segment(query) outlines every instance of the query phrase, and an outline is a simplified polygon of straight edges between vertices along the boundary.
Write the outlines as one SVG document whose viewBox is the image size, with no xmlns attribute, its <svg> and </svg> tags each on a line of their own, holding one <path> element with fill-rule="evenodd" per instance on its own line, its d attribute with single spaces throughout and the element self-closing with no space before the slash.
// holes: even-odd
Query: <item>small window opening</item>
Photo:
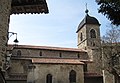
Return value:
<svg viewBox="0 0 120 83">
<path fill-rule="evenodd" d="M 62 53 L 59 53 L 59 57 L 62 57 Z"/>
<path fill-rule="evenodd" d="M 73 70 L 71 70 L 69 74 L 69 77 L 70 83 L 76 83 L 76 72 Z"/>
<path fill-rule="evenodd" d="M 42 56 L 42 51 L 40 51 L 39 56 Z"/>
<path fill-rule="evenodd" d="M 17 52 L 17 56 L 21 56 L 21 51 L 19 49 Z"/>
<path fill-rule="evenodd" d="M 81 32 L 80 38 L 82 42 L 83 39 L 83 34 Z"/>
<path fill-rule="evenodd" d="M 89 71 L 87 69 L 87 65 L 86 62 L 83 66 L 84 72 L 85 72 Z"/>
<path fill-rule="evenodd" d="M 77 57 L 80 58 L 80 54 L 78 53 Z"/>
<path fill-rule="evenodd" d="M 50 74 L 49 73 L 46 77 L 46 83 L 52 83 L 52 75 Z"/>
</svg>

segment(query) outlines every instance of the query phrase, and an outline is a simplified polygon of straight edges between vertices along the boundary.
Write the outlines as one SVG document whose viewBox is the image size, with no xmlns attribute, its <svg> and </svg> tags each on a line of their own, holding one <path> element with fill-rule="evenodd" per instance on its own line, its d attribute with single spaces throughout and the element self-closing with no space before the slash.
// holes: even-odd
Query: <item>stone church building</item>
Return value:
<svg viewBox="0 0 120 83">
<path fill-rule="evenodd" d="M 100 51 L 101 46 L 100 33 L 100 24 L 98 20 L 94 17 L 93 17 L 88 14 L 88 10 L 85 11 L 86 15 L 80 23 L 78 27 L 76 32 L 77 34 L 78 43 L 77 44 L 78 48 L 69 48 L 57 47 L 43 46 L 23 45 L 7 45 L 9 32 L 8 34 L 9 27 L 10 15 L 13 14 L 29 14 L 27 13 L 36 14 L 45 13 L 45 14 L 49 13 L 46 0 L 0 0 L 0 83 L 104 83 L 102 82 L 108 83 L 112 83 L 113 79 L 112 77 L 104 76 L 105 74 L 106 73 L 101 70 L 101 66 L 103 65 L 101 60 L 102 54 L 101 49 Z"/>
<path fill-rule="evenodd" d="M 102 73 L 100 70 L 101 63 L 99 60 L 99 59 L 101 55 L 99 50 L 100 44 L 100 25 L 98 21 L 95 17 L 89 16 L 88 11 L 89 10 L 86 10 L 86 14 L 84 18 L 80 23 L 76 32 L 78 35 L 78 48 L 66 48 L 58 47 L 42 46 L 22 45 L 9 45 L 7 49 L 7 55 L 11 56 L 10 57 L 10 60 L 7 61 L 8 65 L 6 66 L 8 66 L 6 74 L 6 79 L 7 83 L 97 83 L 103 83 L 103 78 Z"/>
</svg>

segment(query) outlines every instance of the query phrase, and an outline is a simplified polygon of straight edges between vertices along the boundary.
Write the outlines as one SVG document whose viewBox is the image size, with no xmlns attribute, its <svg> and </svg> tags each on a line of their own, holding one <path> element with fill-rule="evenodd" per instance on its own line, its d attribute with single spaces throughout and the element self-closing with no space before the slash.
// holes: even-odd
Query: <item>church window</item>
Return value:
<svg viewBox="0 0 120 83">
<path fill-rule="evenodd" d="M 42 52 L 40 50 L 39 56 L 42 56 Z"/>
<path fill-rule="evenodd" d="M 71 70 L 69 74 L 69 77 L 70 83 L 76 83 L 76 72 L 73 70 Z"/>
<path fill-rule="evenodd" d="M 90 32 L 90 37 L 92 38 L 96 38 L 96 33 L 94 29 L 91 29 Z"/>
<path fill-rule="evenodd" d="M 46 83 L 52 83 L 52 75 L 50 74 L 49 73 L 46 77 Z"/>
<path fill-rule="evenodd" d="M 17 56 L 21 56 L 21 51 L 19 49 L 17 52 Z"/>
<path fill-rule="evenodd" d="M 78 53 L 77 57 L 80 58 L 80 54 Z"/>
<path fill-rule="evenodd" d="M 83 34 L 81 32 L 80 38 L 82 42 L 83 39 Z"/>
<path fill-rule="evenodd" d="M 87 72 L 87 65 L 86 62 L 83 66 L 84 72 Z"/>
<path fill-rule="evenodd" d="M 62 57 L 62 53 L 59 53 L 59 57 Z"/>
</svg>

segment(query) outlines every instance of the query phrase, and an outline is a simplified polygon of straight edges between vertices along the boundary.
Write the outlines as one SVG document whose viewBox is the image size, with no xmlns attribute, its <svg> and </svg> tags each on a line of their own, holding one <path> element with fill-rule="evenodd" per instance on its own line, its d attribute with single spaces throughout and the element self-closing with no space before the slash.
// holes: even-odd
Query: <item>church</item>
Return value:
<svg viewBox="0 0 120 83">
<path fill-rule="evenodd" d="M 88 14 L 88 10 L 86 8 L 86 14 L 82 21 L 80 23 L 76 32 L 78 35 L 78 48 L 69 48 L 57 47 L 43 46 L 23 45 L 8 45 L 7 51 L 7 55 L 9 55 L 9 59 L 7 61 L 7 71 L 5 76 L 6 78 L 7 83 L 97 83 L 103 83 L 103 78 L 101 70 L 99 67 L 101 66 L 101 61 L 100 63 L 99 59 L 101 56 L 99 49 L 100 45 L 100 24 L 96 18 L 91 16 Z"/>
<path fill-rule="evenodd" d="M 7 45 L 8 39 L 8 35 L 10 16 L 12 14 L 29 14 L 27 13 L 36 14 L 45 13 L 45 14 L 49 13 L 46 0 L 0 0 L 0 52 L 0 83 L 97 83 L 113 83 L 114 78 L 112 77 L 114 76 L 107 73 L 101 69 L 102 65 L 101 57 L 103 58 L 101 50 L 100 28 L 100 24 L 98 20 L 95 17 L 88 14 L 89 11 L 86 8 L 85 14 L 86 12 L 85 16 L 80 23 L 76 31 L 77 35 L 77 42 L 78 40 L 77 47 L 79 48 L 67 48 L 59 47 L 43 46 L 23 45 Z M 120 80 L 120 74 L 119 76 L 118 80 L 119 78 Z"/>
</svg>

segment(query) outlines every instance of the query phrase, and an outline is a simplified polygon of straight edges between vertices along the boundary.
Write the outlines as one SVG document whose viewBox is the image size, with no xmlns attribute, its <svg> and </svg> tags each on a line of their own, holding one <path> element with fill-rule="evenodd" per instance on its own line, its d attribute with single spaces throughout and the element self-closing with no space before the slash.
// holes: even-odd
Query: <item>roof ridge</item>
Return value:
<svg viewBox="0 0 120 83">
<path fill-rule="evenodd" d="M 18 45 L 14 47 L 17 48 L 26 48 L 30 49 L 28 48 L 39 49 L 44 49 L 53 50 L 57 50 L 70 51 L 79 51 L 86 52 L 84 49 L 74 48 L 60 47 L 48 46 L 44 46 L 30 45 Z M 13 46 L 15 46 L 11 44 L 7 45 L 10 46 L 8 45 Z"/>
</svg>

